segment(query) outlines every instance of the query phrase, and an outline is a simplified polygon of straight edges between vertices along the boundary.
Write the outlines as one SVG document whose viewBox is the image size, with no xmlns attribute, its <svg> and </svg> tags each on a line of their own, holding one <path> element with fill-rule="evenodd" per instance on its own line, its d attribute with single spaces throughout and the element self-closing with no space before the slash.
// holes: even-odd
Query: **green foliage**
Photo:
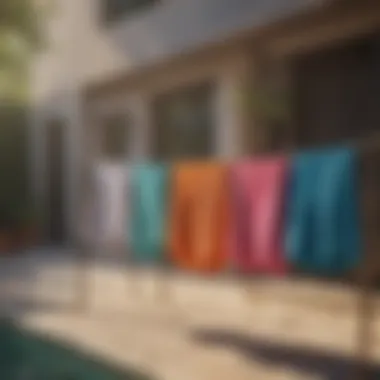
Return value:
<svg viewBox="0 0 380 380">
<path fill-rule="evenodd" d="M 36 45 L 39 40 L 38 24 L 36 10 L 37 1 L 29 0 L 0 0 L 0 34 L 11 34 L 20 38 L 30 45 Z"/>
<path fill-rule="evenodd" d="M 32 213 L 30 199 L 31 198 L 28 186 L 27 143 L 27 137 L 26 110 L 21 107 L 6 107 L 4 106 L 0 108 L 0 228 L 11 227 L 26 220 Z"/>
<path fill-rule="evenodd" d="M 29 218 L 32 213 L 30 209 L 27 172 L 27 129 L 25 104 L 27 91 L 28 78 L 27 74 L 32 52 L 40 46 L 39 19 L 45 6 L 36 0 L 0 0 L 0 228 L 8 228 Z"/>
<path fill-rule="evenodd" d="M 0 102 L 9 101 L 13 102 L 24 101 L 26 96 L 27 82 L 27 72 L 32 52 L 40 46 L 41 41 L 39 27 L 39 18 L 37 14 L 36 0 L 0 0 Z"/>
</svg>

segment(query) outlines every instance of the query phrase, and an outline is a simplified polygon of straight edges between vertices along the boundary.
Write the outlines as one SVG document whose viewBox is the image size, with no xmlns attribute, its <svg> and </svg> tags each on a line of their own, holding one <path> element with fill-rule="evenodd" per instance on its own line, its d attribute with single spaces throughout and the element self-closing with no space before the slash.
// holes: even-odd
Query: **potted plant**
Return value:
<svg viewBox="0 0 380 380">
<path fill-rule="evenodd" d="M 12 250 L 12 239 L 11 235 L 12 231 L 11 214 L 9 209 L 10 208 L 4 205 L 0 208 L 0 254 L 4 255 L 5 254 L 9 254 Z"/>
<path fill-rule="evenodd" d="M 39 232 L 39 220 L 38 215 L 36 211 L 33 207 L 29 206 L 23 206 L 18 213 L 17 242 L 20 249 L 25 249 L 30 248 L 37 244 L 38 240 Z"/>
<path fill-rule="evenodd" d="M 7 249 L 10 253 L 16 251 L 19 247 L 19 238 L 20 214 L 21 202 L 18 196 L 11 197 L 9 196 L 2 200 L 2 204 L 0 208 L 0 232 L 2 236 L 2 240 L 5 242 L 6 240 Z"/>
</svg>

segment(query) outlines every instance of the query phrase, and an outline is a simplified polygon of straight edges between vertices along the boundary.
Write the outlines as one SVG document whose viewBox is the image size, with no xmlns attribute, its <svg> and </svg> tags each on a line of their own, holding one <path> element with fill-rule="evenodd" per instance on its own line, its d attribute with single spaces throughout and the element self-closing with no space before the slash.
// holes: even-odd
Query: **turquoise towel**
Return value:
<svg viewBox="0 0 380 380">
<path fill-rule="evenodd" d="M 139 262 L 150 262 L 162 259 L 163 253 L 165 246 L 166 234 L 168 177 L 169 171 L 167 165 L 149 164 L 133 166 L 131 177 L 131 184 L 130 205 L 131 209 L 130 232 L 130 243 L 133 259 Z"/>
<path fill-rule="evenodd" d="M 357 157 L 353 149 L 333 149 L 317 150 L 297 155 L 294 159 L 288 199 L 287 221 L 285 242 L 288 259 L 294 264 L 301 269 L 315 273 L 330 275 L 337 275 L 354 268 L 359 262 L 361 250 L 361 243 L 358 201 Z"/>
</svg>

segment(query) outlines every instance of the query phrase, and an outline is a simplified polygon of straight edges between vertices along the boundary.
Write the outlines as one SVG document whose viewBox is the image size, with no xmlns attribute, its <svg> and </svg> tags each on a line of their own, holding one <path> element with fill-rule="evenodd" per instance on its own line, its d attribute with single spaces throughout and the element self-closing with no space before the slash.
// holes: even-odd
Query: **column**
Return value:
<svg viewBox="0 0 380 380">
<path fill-rule="evenodd" d="M 149 97 L 137 95 L 132 97 L 128 101 L 128 109 L 130 110 L 131 120 L 131 129 L 130 150 L 131 154 L 130 156 L 132 161 L 141 162 L 150 159 L 152 155 L 152 143 L 151 139 L 153 123 L 152 111 L 150 106 L 151 102 Z"/>
<path fill-rule="evenodd" d="M 248 121 L 248 113 L 246 107 L 244 107 L 243 91 L 246 83 L 250 81 L 251 69 L 251 60 L 249 53 L 245 53 L 229 63 L 225 69 L 220 72 L 215 104 L 216 128 L 216 156 L 227 159 L 236 157 L 245 153 L 244 136 Z"/>
</svg>

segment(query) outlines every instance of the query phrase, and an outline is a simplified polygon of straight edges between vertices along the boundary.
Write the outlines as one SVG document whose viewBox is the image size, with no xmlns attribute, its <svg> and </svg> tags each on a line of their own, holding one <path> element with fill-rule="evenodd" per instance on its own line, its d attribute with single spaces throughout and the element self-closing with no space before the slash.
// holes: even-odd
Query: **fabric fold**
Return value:
<svg viewBox="0 0 380 380">
<path fill-rule="evenodd" d="M 186 164 L 178 164 L 173 171 L 172 196 L 172 209 L 170 225 L 170 238 L 171 256 L 174 262 L 181 268 L 201 272 L 213 272 L 222 270 L 227 264 L 228 257 L 229 227 L 229 211 L 227 177 L 227 169 L 224 165 L 215 163 L 188 163 Z"/>
<path fill-rule="evenodd" d="M 237 269 L 247 272 L 283 273 L 286 269 L 283 245 L 283 226 L 284 204 L 288 165 L 286 158 L 268 158 L 249 161 L 237 164 L 232 168 L 231 179 L 233 201 L 233 219 L 232 258 Z"/>
<path fill-rule="evenodd" d="M 125 232 L 127 230 L 128 218 L 128 209 L 129 205 L 127 193 L 128 193 L 128 184 L 129 170 L 122 164 L 108 164 L 102 164 L 97 167 L 97 179 L 98 187 L 97 196 L 99 204 L 99 239 L 101 244 L 111 247 L 122 247 L 126 245 Z"/>
<path fill-rule="evenodd" d="M 359 203 L 357 169 L 357 155 L 355 151 L 347 148 L 335 149 L 323 149 L 297 155 L 294 159 L 292 170 L 292 179 L 287 216 L 287 235 L 286 239 L 287 255 L 292 263 L 304 270 L 329 275 L 338 275 L 354 268 L 359 263 L 361 250 L 361 239 L 359 213 Z"/>
</svg>

